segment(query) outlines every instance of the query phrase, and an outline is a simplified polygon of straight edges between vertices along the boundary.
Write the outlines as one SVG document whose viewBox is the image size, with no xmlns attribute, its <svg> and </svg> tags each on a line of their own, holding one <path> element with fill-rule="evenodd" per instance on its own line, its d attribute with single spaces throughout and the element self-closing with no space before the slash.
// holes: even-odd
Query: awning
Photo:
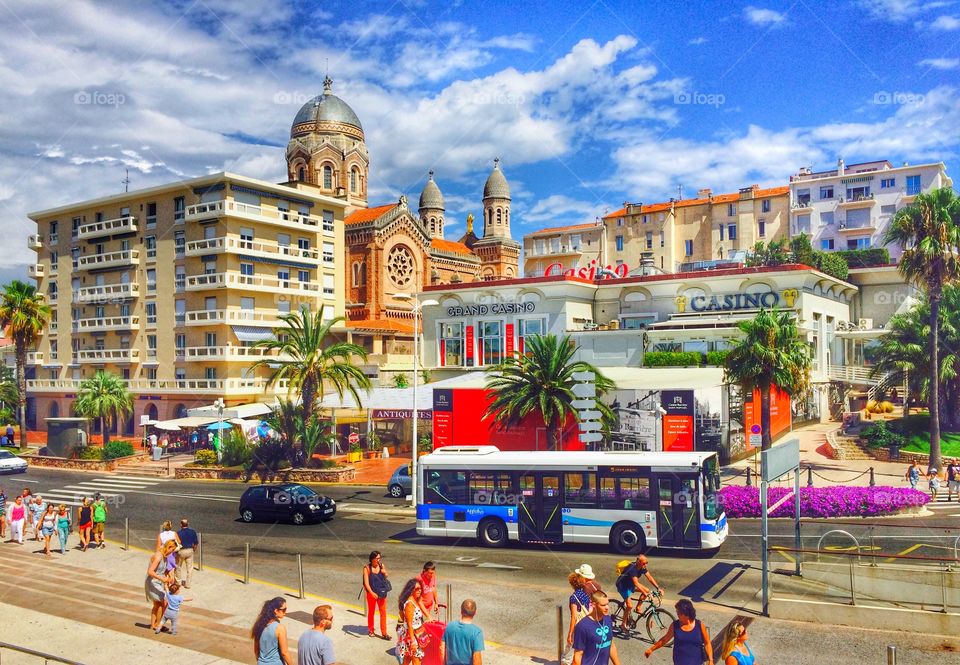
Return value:
<svg viewBox="0 0 960 665">
<path fill-rule="evenodd" d="M 254 418 L 271 413 L 273 409 L 271 405 L 263 403 L 250 403 L 235 406 L 225 407 L 222 414 L 223 420 Z M 214 420 L 218 420 L 221 416 L 215 406 L 212 405 L 188 410 L 189 416 L 194 417 L 211 418 L 207 422 Z"/>
<path fill-rule="evenodd" d="M 274 338 L 274 336 L 272 328 L 267 328 L 243 325 L 235 325 L 231 327 L 238 340 L 242 342 L 256 342 Z"/>
<path fill-rule="evenodd" d="M 606 367 L 599 369 L 604 375 L 615 383 L 618 390 L 673 390 L 707 388 L 723 385 L 724 369 L 719 367 L 689 368 L 674 367 L 666 368 Z"/>
<path fill-rule="evenodd" d="M 727 328 L 734 327 L 740 322 L 746 320 L 752 320 L 755 316 L 755 312 L 751 311 L 749 314 L 740 314 L 720 316 L 675 316 L 668 320 L 654 323 L 648 327 L 652 330 L 676 329 L 695 328 Z"/>
<path fill-rule="evenodd" d="M 190 416 L 186 417 L 164 421 L 158 421 L 154 423 L 155 427 L 163 429 L 174 426 L 184 429 L 189 429 L 201 427 L 217 420 L 217 416 L 209 417 Z"/>
<path fill-rule="evenodd" d="M 413 388 L 389 388 L 381 387 L 372 389 L 366 392 L 360 391 L 361 404 L 357 405 L 349 394 L 345 394 L 342 399 L 335 393 L 327 393 L 319 405 L 323 409 L 356 409 L 413 410 Z M 447 379 L 417 386 L 417 411 L 433 410 L 433 389 L 438 388 L 475 387 L 484 388 L 486 378 L 482 370 Z"/>
</svg>

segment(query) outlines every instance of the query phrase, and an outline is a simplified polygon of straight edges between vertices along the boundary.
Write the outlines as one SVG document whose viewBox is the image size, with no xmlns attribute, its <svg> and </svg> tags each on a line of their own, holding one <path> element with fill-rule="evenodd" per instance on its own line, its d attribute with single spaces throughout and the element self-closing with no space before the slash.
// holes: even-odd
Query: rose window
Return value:
<svg viewBox="0 0 960 665">
<path fill-rule="evenodd" d="M 390 251 L 387 260 L 387 272 L 391 280 L 396 287 L 403 288 L 409 285 L 413 278 L 415 266 L 413 257 L 410 251 L 404 246 L 397 246 Z"/>
</svg>

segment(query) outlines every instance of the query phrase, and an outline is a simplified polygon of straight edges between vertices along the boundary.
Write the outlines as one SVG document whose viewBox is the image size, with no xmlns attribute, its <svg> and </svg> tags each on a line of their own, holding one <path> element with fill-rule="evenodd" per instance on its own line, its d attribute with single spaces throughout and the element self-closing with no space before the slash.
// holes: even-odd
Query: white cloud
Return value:
<svg viewBox="0 0 960 665">
<path fill-rule="evenodd" d="M 960 29 L 960 18 L 946 15 L 941 15 L 930 26 L 930 30 L 947 31 L 954 31 Z"/>
<path fill-rule="evenodd" d="M 904 22 L 931 10 L 949 5 L 951 2 L 935 0 L 930 1 L 920 0 L 860 0 L 859 5 L 877 19 L 895 22 Z"/>
<path fill-rule="evenodd" d="M 950 70 L 960 68 L 960 58 L 933 58 L 921 60 L 918 64 L 921 66 L 942 70 Z"/>
<path fill-rule="evenodd" d="M 707 43 L 708 39 L 702 36 L 697 37 L 692 39 L 688 41 L 688 45 L 701 45 Z"/>
<path fill-rule="evenodd" d="M 560 226 L 570 224 L 593 222 L 609 204 L 603 202 L 578 200 L 563 194 L 554 194 L 538 200 L 533 206 L 523 212 L 522 219 L 525 225 L 543 226 L 546 222 L 550 226 Z"/>
<path fill-rule="evenodd" d="M 785 13 L 778 12 L 770 9 L 751 6 L 747 6 L 744 10 L 744 15 L 747 21 L 754 25 L 765 27 L 772 26 L 777 26 L 785 23 L 787 18 Z"/>
</svg>

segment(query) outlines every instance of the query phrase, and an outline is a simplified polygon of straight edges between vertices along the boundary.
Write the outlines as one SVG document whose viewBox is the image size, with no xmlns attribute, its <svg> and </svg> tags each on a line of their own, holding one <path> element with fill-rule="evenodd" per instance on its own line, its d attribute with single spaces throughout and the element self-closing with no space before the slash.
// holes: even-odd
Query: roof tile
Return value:
<svg viewBox="0 0 960 665">
<path fill-rule="evenodd" d="M 352 213 L 345 218 L 345 225 L 355 224 L 372 221 L 378 218 L 382 215 L 396 207 L 397 203 L 385 205 L 366 209 L 358 210 Z"/>
</svg>

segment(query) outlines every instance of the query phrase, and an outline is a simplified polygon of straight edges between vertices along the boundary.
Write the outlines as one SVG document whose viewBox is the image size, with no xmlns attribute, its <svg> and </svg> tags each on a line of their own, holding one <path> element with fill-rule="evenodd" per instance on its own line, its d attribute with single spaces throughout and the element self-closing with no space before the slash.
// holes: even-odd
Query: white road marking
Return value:
<svg viewBox="0 0 960 665">
<path fill-rule="evenodd" d="M 109 483 L 89 482 L 86 481 L 77 483 L 79 486 L 90 487 L 98 489 L 118 490 L 145 489 L 152 486 L 146 485 L 121 485 Z"/>
</svg>

